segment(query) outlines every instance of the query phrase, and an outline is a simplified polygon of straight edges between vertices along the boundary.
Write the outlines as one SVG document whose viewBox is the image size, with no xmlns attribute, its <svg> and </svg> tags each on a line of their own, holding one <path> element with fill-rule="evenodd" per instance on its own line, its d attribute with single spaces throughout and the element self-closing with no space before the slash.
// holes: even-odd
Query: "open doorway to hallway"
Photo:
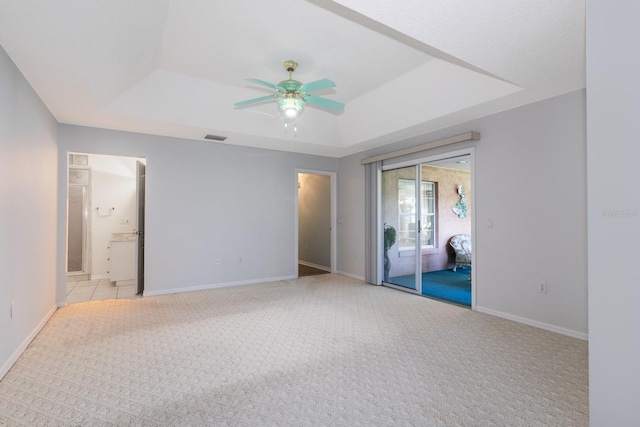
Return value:
<svg viewBox="0 0 640 427">
<path fill-rule="evenodd" d="M 304 171 L 297 171 L 298 190 L 297 195 L 297 271 L 298 277 L 332 272 L 334 268 L 335 238 L 333 219 L 335 206 L 334 199 L 335 174 L 331 173 Z"/>
<path fill-rule="evenodd" d="M 139 269 L 137 263 L 141 251 L 138 244 L 144 232 L 137 213 L 144 211 L 144 197 L 139 197 L 140 165 L 146 163 L 145 159 L 80 153 L 69 153 L 68 173 L 67 272 L 67 303 L 72 303 L 110 299 L 134 298 L 139 293 L 137 285 Z M 75 199 L 74 194 L 83 196 Z"/>
</svg>

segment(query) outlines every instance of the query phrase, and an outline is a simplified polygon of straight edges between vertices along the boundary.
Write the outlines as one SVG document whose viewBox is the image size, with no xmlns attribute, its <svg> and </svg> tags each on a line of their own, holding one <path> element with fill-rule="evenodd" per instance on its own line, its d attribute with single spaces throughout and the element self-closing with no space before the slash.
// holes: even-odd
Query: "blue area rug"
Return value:
<svg viewBox="0 0 640 427">
<path fill-rule="evenodd" d="M 444 270 L 422 273 L 422 295 L 466 306 L 471 307 L 471 281 L 469 280 L 470 268 L 458 268 L 456 272 L 449 270 Z M 409 288 L 415 288 L 413 275 L 406 276 L 390 277 L 389 283 Z"/>
</svg>

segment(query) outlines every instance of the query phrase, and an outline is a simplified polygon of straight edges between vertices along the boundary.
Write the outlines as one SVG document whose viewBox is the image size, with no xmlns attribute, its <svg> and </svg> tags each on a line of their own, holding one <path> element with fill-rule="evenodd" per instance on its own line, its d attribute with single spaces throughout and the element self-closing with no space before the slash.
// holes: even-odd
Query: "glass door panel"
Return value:
<svg viewBox="0 0 640 427">
<path fill-rule="evenodd" d="M 471 228 L 470 214 L 465 201 L 468 196 L 464 193 L 471 190 L 470 154 L 460 156 L 431 160 L 426 158 L 408 167 L 383 166 L 381 177 L 381 219 L 385 226 L 393 228 L 395 238 L 392 245 L 387 245 L 384 258 L 385 272 L 384 282 L 390 286 L 399 287 L 433 298 L 471 307 L 471 278 L 469 266 L 453 269 L 453 255 L 449 254 L 451 237 L 463 234 L 470 242 Z M 441 206 L 439 197 L 446 197 Z M 440 190 L 446 193 L 439 196 Z M 456 199 L 454 191 L 458 193 Z"/>
<path fill-rule="evenodd" d="M 85 241 L 86 219 L 86 186 L 70 185 L 69 188 L 68 211 L 68 239 L 67 272 L 85 272 Z"/>
<path fill-rule="evenodd" d="M 420 242 L 419 221 L 420 204 L 415 202 L 419 199 L 419 194 L 416 188 L 417 175 L 419 171 L 416 166 L 382 171 L 382 221 L 384 225 L 383 243 L 384 263 L 384 282 L 416 291 L 420 289 L 419 278 L 416 274 Z"/>
<path fill-rule="evenodd" d="M 435 247 L 435 221 L 436 223 L 435 208 L 436 204 L 435 199 L 435 183 L 423 180 L 421 183 L 421 220 L 420 224 L 421 228 L 421 244 L 422 248 L 431 248 Z"/>
</svg>

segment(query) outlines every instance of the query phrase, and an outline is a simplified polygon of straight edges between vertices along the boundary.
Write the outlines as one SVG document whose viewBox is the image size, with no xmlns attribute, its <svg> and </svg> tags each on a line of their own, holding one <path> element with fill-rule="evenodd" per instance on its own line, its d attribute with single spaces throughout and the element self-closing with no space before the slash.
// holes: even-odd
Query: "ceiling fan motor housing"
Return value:
<svg viewBox="0 0 640 427">
<path fill-rule="evenodd" d="M 296 70 L 298 66 L 298 64 L 296 61 L 292 60 L 288 59 L 290 60 L 285 60 L 284 63 L 283 63 L 286 70 L 291 73 L 292 72 Z"/>
<path fill-rule="evenodd" d="M 300 86 L 302 86 L 302 83 L 298 81 L 293 80 L 289 79 L 291 80 L 286 80 L 279 83 L 277 85 L 283 89 L 285 94 L 293 93 L 297 93 Z"/>
</svg>

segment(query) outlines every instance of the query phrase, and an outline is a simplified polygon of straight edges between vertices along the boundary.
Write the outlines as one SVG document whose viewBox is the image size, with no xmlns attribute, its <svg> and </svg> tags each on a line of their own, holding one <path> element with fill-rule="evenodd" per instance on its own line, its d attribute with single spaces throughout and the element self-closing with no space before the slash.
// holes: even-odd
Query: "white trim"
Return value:
<svg viewBox="0 0 640 427">
<path fill-rule="evenodd" d="M 345 272 L 341 271 L 336 271 L 335 275 L 336 274 L 337 274 L 354 279 L 361 281 L 366 283 L 366 280 L 364 276 L 360 276 Z"/>
<path fill-rule="evenodd" d="M 290 275 L 263 279 L 256 279 L 243 281 L 219 283 L 200 285 L 191 287 L 152 291 L 143 291 L 143 297 L 180 293 L 213 289 L 236 286 L 248 285 L 252 284 L 272 282 L 286 280 L 296 279 L 298 275 Z"/>
<path fill-rule="evenodd" d="M 385 154 L 380 155 L 361 160 L 361 164 L 364 165 L 378 161 L 382 161 L 397 157 L 399 157 L 410 154 L 456 143 L 476 140 L 480 140 L 481 136 L 479 132 L 469 132 L 445 138 L 434 141 Z"/>
<path fill-rule="evenodd" d="M 412 166 L 419 164 L 428 163 L 440 160 L 472 154 L 475 147 L 467 147 L 467 148 L 444 152 L 436 154 L 429 154 L 427 153 L 422 157 L 417 158 L 395 163 L 391 162 L 387 162 L 383 163 L 382 170 L 384 171 Z M 473 163 L 471 166 L 471 171 L 473 171 Z"/>
<path fill-rule="evenodd" d="M 422 164 L 419 163 L 414 166 L 415 171 L 414 190 L 414 196 L 416 201 L 415 205 L 414 228 L 415 232 L 414 253 L 414 277 L 416 278 L 414 281 L 416 287 L 415 290 L 417 294 L 422 295 L 422 273 L 423 261 L 421 244 L 422 236 L 419 230 L 419 224 L 421 223 L 422 213 L 422 203 L 417 201 L 421 201 L 422 189 Z M 436 199 L 436 210 L 439 205 L 439 201 Z M 434 239 L 435 241 L 436 234 L 434 232 Z M 420 276 L 420 280 L 416 279 Z M 437 229 L 434 226 L 434 231 Z"/>
<path fill-rule="evenodd" d="M 103 274 L 99 275 L 92 275 L 90 276 L 90 280 L 103 280 L 108 279 L 111 277 L 107 274 Z"/>
<path fill-rule="evenodd" d="M 326 266 L 324 266 L 317 264 L 312 263 L 305 261 L 299 260 L 298 263 L 306 266 L 318 269 L 329 272 L 331 272 L 331 268 Z"/>
<path fill-rule="evenodd" d="M 477 197 L 476 176 L 475 147 L 471 147 L 466 150 L 470 153 L 471 189 L 472 194 L 471 201 L 471 225 L 472 252 L 471 257 L 472 257 L 471 280 L 471 309 L 475 310 L 477 306 L 477 279 L 476 272 L 477 268 L 473 268 L 478 265 L 477 258 L 477 252 L 476 227 L 478 215 L 477 214 L 476 203 Z"/>
<path fill-rule="evenodd" d="M 332 273 L 336 272 L 337 264 L 337 172 L 308 169 L 304 169 L 296 168 L 294 172 L 295 181 L 294 200 L 294 270 L 297 278 L 297 273 L 299 258 L 299 211 L 298 201 L 299 188 L 298 186 L 300 173 L 327 176 L 330 178 L 330 198 L 331 202 L 330 211 L 330 225 L 331 229 L 330 244 L 330 268 L 328 271 Z"/>
<path fill-rule="evenodd" d="M 380 163 L 380 167 L 376 167 L 376 193 L 377 191 L 376 200 L 376 230 L 378 230 L 376 240 L 378 258 L 377 263 L 377 281 L 376 285 L 381 286 L 384 279 L 384 225 L 382 215 L 382 164 Z"/>
<path fill-rule="evenodd" d="M 567 336 L 583 340 L 588 341 L 588 334 L 542 322 L 502 312 L 479 306 L 476 306 L 476 311 L 513 321 L 556 333 Z"/>
<path fill-rule="evenodd" d="M 25 339 L 18 347 L 0 369 L 0 380 L 2 380 L 33 340 L 38 334 L 42 329 L 59 307 L 56 305 L 50 309 L 50 310 L 45 316 L 38 324 L 35 328 Z"/>
</svg>

